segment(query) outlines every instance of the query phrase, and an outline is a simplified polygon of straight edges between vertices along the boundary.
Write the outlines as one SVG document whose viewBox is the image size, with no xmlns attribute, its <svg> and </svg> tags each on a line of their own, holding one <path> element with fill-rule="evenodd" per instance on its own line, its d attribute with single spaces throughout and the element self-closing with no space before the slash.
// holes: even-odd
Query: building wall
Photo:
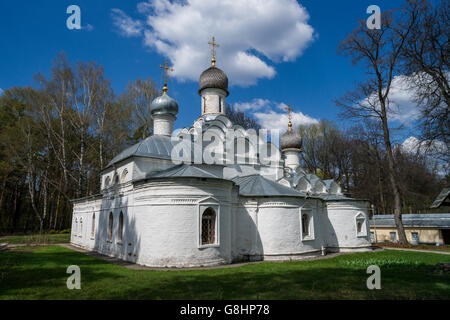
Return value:
<svg viewBox="0 0 450 320">
<path fill-rule="evenodd" d="M 104 198 L 74 202 L 74 209 L 71 242 L 75 245 L 132 262 L 155 267 L 186 267 L 225 264 L 235 261 L 262 260 L 294 260 L 309 256 L 322 254 L 323 247 L 329 247 L 330 251 L 363 249 L 369 247 L 368 232 L 356 235 L 356 216 L 367 216 L 362 202 L 337 202 L 325 203 L 317 199 L 306 199 L 290 197 L 239 197 L 238 188 L 229 181 L 216 179 L 179 178 L 175 180 L 162 179 L 132 184 L 127 181 L 112 189 L 104 190 Z M 218 216 L 216 225 L 218 244 L 202 246 L 200 238 L 201 230 L 201 215 L 207 207 L 212 207 Z M 302 229 L 302 213 L 309 214 L 309 236 L 304 236 Z M 119 218 L 121 211 L 124 217 L 123 232 L 123 240 L 119 241 Z M 111 212 L 113 217 L 112 239 L 108 240 L 109 218 Z M 91 237 L 91 228 L 95 212 L 95 237 Z M 79 227 L 82 219 L 82 228 Z"/>
<path fill-rule="evenodd" d="M 405 227 L 405 231 L 407 239 L 410 243 L 412 240 L 412 232 L 417 232 L 419 236 L 419 243 L 445 243 L 442 235 L 442 231 L 436 228 L 432 228 L 418 227 L 414 228 L 410 227 Z M 374 237 L 373 241 L 375 242 L 375 238 L 379 242 L 390 241 L 390 233 L 395 231 L 396 235 L 397 242 L 399 238 L 397 231 L 395 227 L 378 227 L 374 228 L 373 226 L 369 229 L 374 233 Z"/>
<path fill-rule="evenodd" d="M 326 212 L 325 218 L 328 220 L 323 221 L 323 226 L 324 240 L 330 251 L 348 251 L 357 250 L 358 248 L 365 249 L 370 245 L 370 237 L 367 210 L 367 203 L 362 201 L 345 200 L 347 201 L 331 201 L 327 202 L 325 210 Z M 364 219 L 363 227 L 360 233 L 357 232 L 357 219 Z"/>
</svg>

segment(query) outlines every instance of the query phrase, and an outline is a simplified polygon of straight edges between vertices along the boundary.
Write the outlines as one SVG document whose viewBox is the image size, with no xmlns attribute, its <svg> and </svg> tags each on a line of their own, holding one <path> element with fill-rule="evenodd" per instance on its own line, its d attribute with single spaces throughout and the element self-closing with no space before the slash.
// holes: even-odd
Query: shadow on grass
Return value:
<svg viewBox="0 0 450 320">
<path fill-rule="evenodd" d="M 171 271 L 131 270 L 84 254 L 59 247 L 46 247 L 27 252 L 6 251 L 0 254 L 0 298 L 5 299 L 179 299 L 450 299 L 450 277 L 434 275 L 431 271 L 434 263 L 443 257 L 424 256 L 393 252 L 383 252 L 376 254 L 353 254 L 329 259 L 303 262 L 269 263 L 250 264 L 240 267 L 203 270 Z M 366 286 L 367 275 L 366 268 L 369 263 L 379 263 L 381 268 L 381 290 L 368 290 Z M 66 285 L 67 276 L 66 268 L 73 264 L 80 266 L 82 274 L 82 290 L 67 290 Z"/>
</svg>

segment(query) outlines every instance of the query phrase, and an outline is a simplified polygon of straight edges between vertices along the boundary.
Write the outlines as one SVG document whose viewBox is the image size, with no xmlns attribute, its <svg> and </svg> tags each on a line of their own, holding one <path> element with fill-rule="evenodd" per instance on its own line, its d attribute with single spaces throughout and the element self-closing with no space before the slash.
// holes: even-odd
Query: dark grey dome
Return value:
<svg viewBox="0 0 450 320">
<path fill-rule="evenodd" d="M 293 148 L 294 149 L 301 149 L 302 143 L 302 139 L 300 135 L 296 132 L 292 130 L 288 130 L 281 136 L 280 141 L 280 146 L 282 150 L 287 149 Z"/>
<path fill-rule="evenodd" d="M 150 108 L 151 115 L 166 114 L 170 114 L 174 116 L 178 115 L 178 103 L 164 92 L 161 96 L 159 96 L 152 101 Z"/>
<path fill-rule="evenodd" d="M 224 90 L 228 96 L 228 78 L 226 74 L 220 69 L 214 66 L 207 69 L 201 74 L 199 82 L 200 90 L 199 88 L 199 93 L 206 88 L 216 88 Z"/>
</svg>

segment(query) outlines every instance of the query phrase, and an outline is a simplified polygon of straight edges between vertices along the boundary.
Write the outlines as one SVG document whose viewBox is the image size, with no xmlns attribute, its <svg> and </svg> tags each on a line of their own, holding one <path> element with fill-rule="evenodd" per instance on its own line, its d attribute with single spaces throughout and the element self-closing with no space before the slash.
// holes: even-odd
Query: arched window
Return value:
<svg viewBox="0 0 450 320">
<path fill-rule="evenodd" d="M 105 188 L 107 188 L 110 184 L 110 180 L 111 180 L 109 176 L 105 178 Z"/>
<path fill-rule="evenodd" d="M 91 238 L 94 238 L 95 234 L 95 213 L 93 213 L 92 221 L 91 234 Z"/>
<path fill-rule="evenodd" d="M 113 228 L 113 214 L 114 213 L 110 212 L 109 219 L 108 236 L 108 240 L 110 241 L 112 240 Z"/>
<path fill-rule="evenodd" d="M 356 235 L 359 237 L 363 237 L 367 236 L 366 223 L 365 215 L 361 212 L 356 215 Z"/>
<path fill-rule="evenodd" d="M 128 173 L 128 170 L 125 168 L 122 173 L 121 178 L 121 179 L 122 184 L 125 180 Z"/>
<path fill-rule="evenodd" d="M 303 237 L 308 236 L 309 234 L 309 219 L 308 214 L 302 214 L 302 229 Z"/>
<path fill-rule="evenodd" d="M 79 237 L 82 237 L 82 225 L 83 221 L 82 223 L 82 218 L 80 218 L 80 227 L 79 225 L 80 228 L 79 233 Z"/>
<path fill-rule="evenodd" d="M 74 230 L 73 234 L 74 236 L 78 236 L 78 220 L 76 217 L 75 222 Z"/>
<path fill-rule="evenodd" d="M 203 246 L 205 244 L 214 244 L 216 241 L 216 214 L 214 210 L 215 209 L 209 208 L 204 211 L 204 212 L 202 216 L 202 233 L 201 237 Z"/>
<path fill-rule="evenodd" d="M 123 238 L 123 214 L 121 210 L 119 217 L 118 232 L 118 241 L 122 242 Z"/>
<path fill-rule="evenodd" d="M 119 176 L 116 174 L 114 177 L 114 184 L 117 184 L 115 185 L 119 184 Z"/>
</svg>

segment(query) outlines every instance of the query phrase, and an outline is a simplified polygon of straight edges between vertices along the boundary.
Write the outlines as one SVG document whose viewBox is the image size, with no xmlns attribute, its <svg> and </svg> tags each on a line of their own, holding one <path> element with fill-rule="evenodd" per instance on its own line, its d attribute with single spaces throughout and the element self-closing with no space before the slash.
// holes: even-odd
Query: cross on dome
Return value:
<svg viewBox="0 0 450 320">
<path fill-rule="evenodd" d="M 168 72 L 173 72 L 174 70 L 174 69 L 169 67 L 168 65 L 168 61 L 166 60 L 164 65 L 160 65 L 160 68 L 163 69 L 163 74 L 162 76 L 164 81 L 163 92 L 167 92 L 168 90 L 167 83 L 169 76 Z"/>
<path fill-rule="evenodd" d="M 212 36 L 212 41 L 209 41 L 208 44 L 212 46 L 211 47 L 212 59 L 211 60 L 212 66 L 215 66 L 215 61 L 216 63 L 215 56 L 216 52 L 215 50 L 216 46 L 217 48 L 221 46 L 215 42 L 215 38 L 216 37 Z"/>
<path fill-rule="evenodd" d="M 292 117 L 292 113 L 293 109 L 289 106 L 291 105 L 289 103 L 286 108 L 285 106 L 285 109 L 288 113 L 288 120 L 289 118 L 288 129 L 290 131 L 292 131 L 292 121 L 291 123 Z"/>
</svg>

